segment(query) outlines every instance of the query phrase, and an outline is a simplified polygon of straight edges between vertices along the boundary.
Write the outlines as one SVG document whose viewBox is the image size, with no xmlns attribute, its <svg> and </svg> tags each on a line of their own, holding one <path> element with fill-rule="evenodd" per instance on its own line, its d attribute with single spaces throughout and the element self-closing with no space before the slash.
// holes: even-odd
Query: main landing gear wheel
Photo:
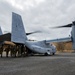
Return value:
<svg viewBox="0 0 75 75">
<path fill-rule="evenodd" d="M 48 56 L 48 53 L 43 54 L 46 56 Z"/>
<path fill-rule="evenodd" d="M 55 53 L 52 54 L 55 55 Z"/>
</svg>

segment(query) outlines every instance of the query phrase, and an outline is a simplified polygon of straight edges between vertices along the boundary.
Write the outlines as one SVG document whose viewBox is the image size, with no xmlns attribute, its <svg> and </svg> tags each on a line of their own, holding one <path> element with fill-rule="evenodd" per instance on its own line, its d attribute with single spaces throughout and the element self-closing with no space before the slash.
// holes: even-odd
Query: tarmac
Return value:
<svg viewBox="0 0 75 75">
<path fill-rule="evenodd" d="M 0 58 L 0 75 L 75 75 L 75 53 L 58 53 L 53 56 L 51 56 L 37 55 L 25 57 L 21 57 L 13 58 L 10 57 L 6 58 L 7 57 Z"/>
</svg>

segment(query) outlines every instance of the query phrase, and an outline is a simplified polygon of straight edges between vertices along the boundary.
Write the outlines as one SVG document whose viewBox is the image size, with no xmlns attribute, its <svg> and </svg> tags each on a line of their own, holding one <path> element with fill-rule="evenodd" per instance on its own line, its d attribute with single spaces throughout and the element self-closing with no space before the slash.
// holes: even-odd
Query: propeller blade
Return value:
<svg viewBox="0 0 75 75">
<path fill-rule="evenodd" d="M 74 21 L 71 23 L 66 25 L 54 27 L 50 27 L 53 28 L 58 28 L 69 27 L 73 27 L 71 26 L 75 25 L 75 21 Z"/>
<path fill-rule="evenodd" d="M 59 28 L 68 27 L 72 27 L 73 24 L 66 24 L 68 25 L 59 26 L 53 27 L 49 27 L 52 28 Z"/>
<path fill-rule="evenodd" d="M 67 25 L 55 27 L 58 28 L 67 27 L 71 27 L 73 25 L 71 24 L 67 24 Z"/>
<path fill-rule="evenodd" d="M 26 33 L 26 35 L 31 35 L 32 34 L 42 32 L 40 31 L 33 31 L 35 32 Z"/>
</svg>

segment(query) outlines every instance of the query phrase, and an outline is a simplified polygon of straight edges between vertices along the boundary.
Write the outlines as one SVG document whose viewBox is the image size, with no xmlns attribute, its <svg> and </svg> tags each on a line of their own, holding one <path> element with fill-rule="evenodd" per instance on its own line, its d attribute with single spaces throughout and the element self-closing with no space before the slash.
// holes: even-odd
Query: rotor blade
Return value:
<svg viewBox="0 0 75 75">
<path fill-rule="evenodd" d="M 67 27 L 71 27 L 73 25 L 71 24 L 66 24 L 68 25 L 60 26 L 55 27 L 53 28 L 58 28 Z"/>
<path fill-rule="evenodd" d="M 42 32 L 40 31 L 33 31 L 35 32 L 26 33 L 26 35 L 31 35 L 32 34 Z"/>
</svg>

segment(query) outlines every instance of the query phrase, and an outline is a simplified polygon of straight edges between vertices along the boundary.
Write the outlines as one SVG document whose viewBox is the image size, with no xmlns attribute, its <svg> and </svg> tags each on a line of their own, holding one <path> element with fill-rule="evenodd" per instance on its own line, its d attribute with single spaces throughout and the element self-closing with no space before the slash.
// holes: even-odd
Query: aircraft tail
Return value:
<svg viewBox="0 0 75 75">
<path fill-rule="evenodd" d="M 11 41 L 16 43 L 20 43 L 24 44 L 27 39 L 26 33 L 24 27 L 21 16 L 13 12 L 12 13 L 12 28 L 11 37 Z"/>
<path fill-rule="evenodd" d="M 4 34 L 2 32 L 1 26 L 0 28 L 0 35 Z"/>
</svg>

